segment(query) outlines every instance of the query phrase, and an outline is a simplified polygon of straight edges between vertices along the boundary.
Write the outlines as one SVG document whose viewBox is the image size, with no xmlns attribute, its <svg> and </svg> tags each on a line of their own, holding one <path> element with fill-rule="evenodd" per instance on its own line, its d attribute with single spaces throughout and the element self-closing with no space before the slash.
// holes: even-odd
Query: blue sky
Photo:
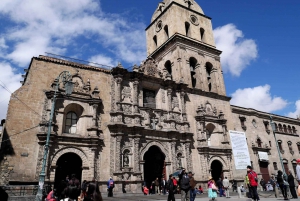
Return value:
<svg viewBox="0 0 300 201">
<path fill-rule="evenodd" d="M 5 86 L 12 92 L 19 87 L 23 68 L 27 68 L 31 58 L 49 52 L 112 66 L 116 65 L 119 60 L 124 66 L 129 67 L 144 60 L 146 56 L 145 29 L 150 22 L 151 17 L 158 4 L 162 0 L 141 1 L 135 0 L 50 0 L 40 0 L 33 3 L 29 0 L 0 0 L 0 84 Z M 206 15 L 212 17 L 213 26 L 218 49 L 223 50 L 222 59 L 227 95 L 233 97 L 231 103 L 245 107 L 249 107 L 281 115 L 287 115 L 293 117 L 300 114 L 300 96 L 297 81 L 299 76 L 298 59 L 300 40 L 299 36 L 300 28 L 300 2 L 296 0 L 274 0 L 270 1 L 246 0 L 209 1 L 197 0 Z M 0 87 L 0 119 L 5 118 L 10 93 Z"/>
</svg>

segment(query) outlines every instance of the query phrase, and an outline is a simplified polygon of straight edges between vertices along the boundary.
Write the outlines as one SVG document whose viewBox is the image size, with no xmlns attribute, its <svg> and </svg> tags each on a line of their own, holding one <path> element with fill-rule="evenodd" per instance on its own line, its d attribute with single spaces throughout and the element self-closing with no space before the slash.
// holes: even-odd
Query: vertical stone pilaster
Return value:
<svg viewBox="0 0 300 201">
<path fill-rule="evenodd" d="M 138 113 L 138 94 L 139 96 L 138 91 L 139 81 L 136 79 L 133 83 L 133 99 L 134 113 Z"/>
<path fill-rule="evenodd" d="M 192 171 L 193 171 L 192 164 L 192 159 L 190 147 L 191 146 L 190 142 L 186 142 L 188 143 L 185 143 L 186 159 L 187 163 L 187 170 Z"/>
<path fill-rule="evenodd" d="M 112 136 L 110 136 L 110 155 L 113 156 L 115 155 L 115 142 L 116 138 Z M 115 165 L 115 157 L 110 157 L 110 176 L 112 176 L 115 168 L 114 169 Z"/>
<path fill-rule="evenodd" d="M 116 149 L 115 157 L 116 155 L 115 159 L 116 161 L 116 165 L 115 168 L 116 166 L 115 172 L 120 172 L 121 170 L 121 144 L 122 136 L 117 136 L 116 139 L 116 146 L 115 151 Z"/>
<path fill-rule="evenodd" d="M 140 155 L 139 148 L 140 138 L 134 138 L 134 148 L 133 146 L 134 150 L 133 149 L 134 153 L 134 172 L 140 172 L 140 168 L 139 161 Z"/>
<path fill-rule="evenodd" d="M 98 126 L 97 123 L 97 114 L 98 104 L 93 104 L 92 108 L 93 106 L 93 112 L 92 116 L 93 114 L 92 122 L 92 126 L 97 127 Z"/>
<path fill-rule="evenodd" d="M 168 111 L 171 112 L 172 110 L 172 89 L 170 88 L 168 89 L 167 90 L 167 95 L 168 101 L 167 99 L 168 103 Z"/>
<path fill-rule="evenodd" d="M 121 97 L 121 95 L 122 91 L 121 93 L 122 81 L 123 80 L 121 76 L 120 76 L 115 79 L 116 81 L 117 86 L 116 89 L 116 96 L 115 100 L 116 98 L 117 107 L 117 111 L 121 111 L 121 106 L 120 104 L 122 95 Z"/>
<path fill-rule="evenodd" d="M 175 152 L 176 141 L 172 141 L 171 144 L 171 150 L 172 162 L 173 172 L 177 171 L 176 170 L 176 150 Z"/>
</svg>

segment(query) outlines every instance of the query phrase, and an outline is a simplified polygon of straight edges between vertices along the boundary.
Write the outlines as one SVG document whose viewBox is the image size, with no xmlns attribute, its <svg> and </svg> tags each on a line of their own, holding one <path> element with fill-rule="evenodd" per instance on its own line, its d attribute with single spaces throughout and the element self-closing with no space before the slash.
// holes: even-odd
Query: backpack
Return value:
<svg viewBox="0 0 300 201">
<path fill-rule="evenodd" d="M 253 176 L 254 176 L 255 183 L 256 182 L 258 182 L 257 174 L 253 171 L 252 171 L 249 173 Z M 254 174 L 253 175 L 253 173 L 254 173 Z"/>
</svg>

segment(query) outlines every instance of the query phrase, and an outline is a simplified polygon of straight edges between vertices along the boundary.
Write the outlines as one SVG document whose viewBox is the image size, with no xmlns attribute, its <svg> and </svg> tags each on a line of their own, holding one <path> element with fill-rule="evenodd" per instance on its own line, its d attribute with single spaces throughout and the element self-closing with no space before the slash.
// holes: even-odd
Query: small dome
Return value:
<svg viewBox="0 0 300 201">
<path fill-rule="evenodd" d="M 186 7 L 190 6 L 190 10 L 191 9 L 202 14 L 204 14 L 203 10 L 202 9 L 197 3 L 195 0 L 163 0 L 163 2 L 159 3 L 159 4 L 157 8 L 152 17 L 151 22 L 153 22 L 161 13 L 161 12 L 173 2 L 175 2 L 182 5 Z"/>
</svg>

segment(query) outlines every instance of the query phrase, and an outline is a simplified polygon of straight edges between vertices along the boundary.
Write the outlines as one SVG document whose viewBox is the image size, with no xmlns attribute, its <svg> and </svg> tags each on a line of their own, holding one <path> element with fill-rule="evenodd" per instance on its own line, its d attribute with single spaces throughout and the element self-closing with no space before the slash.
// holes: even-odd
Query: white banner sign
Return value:
<svg viewBox="0 0 300 201">
<path fill-rule="evenodd" d="M 242 170 L 247 169 L 247 165 L 251 165 L 249 152 L 245 134 L 244 132 L 234 131 L 229 131 L 230 135 L 232 148 L 233 156 L 234 156 L 235 166 L 237 170 Z"/>
</svg>

